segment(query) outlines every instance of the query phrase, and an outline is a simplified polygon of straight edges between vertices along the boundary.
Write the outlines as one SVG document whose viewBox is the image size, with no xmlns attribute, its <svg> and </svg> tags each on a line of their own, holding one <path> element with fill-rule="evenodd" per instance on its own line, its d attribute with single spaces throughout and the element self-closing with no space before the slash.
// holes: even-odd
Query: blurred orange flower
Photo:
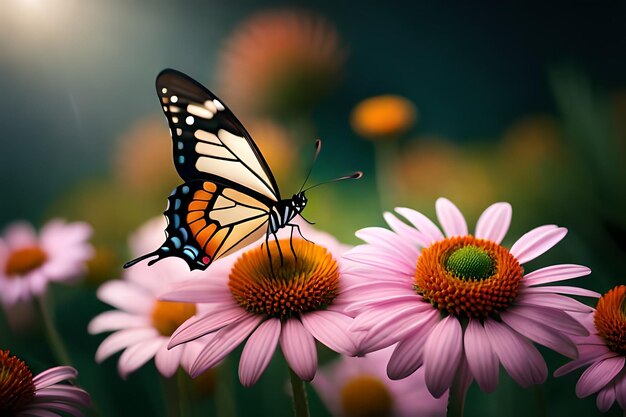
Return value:
<svg viewBox="0 0 626 417">
<path fill-rule="evenodd" d="M 380 95 L 363 100 L 355 107 L 351 115 L 351 124 L 356 133 L 363 137 L 370 139 L 388 139 L 397 137 L 407 132 L 415 124 L 417 117 L 417 110 L 414 104 L 410 101 L 400 96 L 392 95 Z"/>
<path fill-rule="evenodd" d="M 235 111 L 256 114 L 268 114 L 281 117 L 290 116 L 310 110 L 330 89 L 337 79 L 345 60 L 345 51 L 340 45 L 339 37 L 334 27 L 323 17 L 312 13 L 289 10 L 277 10 L 258 13 L 242 23 L 227 42 L 219 57 L 218 80 L 223 89 L 225 98 Z"/>
<path fill-rule="evenodd" d="M 410 204 L 414 207 L 427 208 L 429 203 L 441 195 L 454 196 L 455 201 L 471 216 L 477 217 L 484 208 L 484 202 L 496 200 L 496 194 L 494 176 L 488 169 L 489 163 L 485 161 L 481 152 L 472 153 L 465 149 L 439 138 L 422 138 L 410 144 L 400 152 L 393 175 L 396 182 L 401 204 Z"/>
<path fill-rule="evenodd" d="M 167 196 L 172 189 L 181 182 L 175 170 L 172 158 L 172 142 L 167 125 L 162 117 L 145 118 L 137 122 L 119 138 L 117 150 L 113 163 L 113 169 L 117 179 L 125 189 L 135 192 L 140 192 L 144 197 L 148 195 L 152 196 L 157 195 Z"/>
<path fill-rule="evenodd" d="M 287 190 L 287 186 L 295 185 L 290 183 L 298 177 L 294 171 L 297 165 L 298 152 L 297 143 L 291 136 L 284 127 L 279 124 L 266 119 L 252 119 L 246 123 L 246 127 L 268 163 L 281 189 Z"/>
</svg>

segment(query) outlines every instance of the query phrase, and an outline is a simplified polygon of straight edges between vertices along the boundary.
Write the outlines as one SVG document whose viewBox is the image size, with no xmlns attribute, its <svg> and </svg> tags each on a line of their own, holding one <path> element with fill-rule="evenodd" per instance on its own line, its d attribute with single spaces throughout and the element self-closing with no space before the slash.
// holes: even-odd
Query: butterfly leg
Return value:
<svg viewBox="0 0 626 417">
<path fill-rule="evenodd" d="M 281 262 L 281 266 L 283 266 L 283 256 L 281 248 L 279 242 L 278 238 L 275 232 L 273 234 L 276 244 L 280 258 Z"/>
<path fill-rule="evenodd" d="M 272 258 L 269 246 L 269 242 L 270 234 L 268 233 L 267 232 L 266 237 L 264 244 L 266 248 L 270 266 L 270 270 L 272 275 L 273 278 L 274 276 L 274 271 L 272 262 Z"/>
<path fill-rule="evenodd" d="M 287 225 L 291 227 L 292 235 L 293 233 L 293 229 L 295 228 L 297 229 L 300 236 L 306 241 L 310 243 L 315 243 L 304 237 L 298 224 L 294 224 L 288 223 Z"/>
<path fill-rule="evenodd" d="M 294 257 L 294 261 L 297 261 L 297 255 L 294 248 L 293 243 L 293 235 L 294 225 L 289 224 L 287 225 L 291 226 L 290 235 L 290 246 L 292 253 Z"/>
</svg>

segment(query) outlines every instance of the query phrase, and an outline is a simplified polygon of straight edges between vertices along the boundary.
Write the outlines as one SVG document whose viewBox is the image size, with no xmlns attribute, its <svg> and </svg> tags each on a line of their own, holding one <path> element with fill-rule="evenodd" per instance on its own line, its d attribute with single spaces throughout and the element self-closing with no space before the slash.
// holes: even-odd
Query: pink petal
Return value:
<svg viewBox="0 0 626 417">
<path fill-rule="evenodd" d="M 100 286 L 97 291 L 97 295 L 100 300 L 118 309 L 137 314 L 145 314 L 151 311 L 154 305 L 155 299 L 153 295 L 149 293 L 146 289 L 132 282 L 126 281 L 117 280 L 107 282 Z"/>
<path fill-rule="evenodd" d="M 160 336 L 156 329 L 152 328 L 142 328 L 136 329 L 132 328 L 119 331 L 108 336 L 100 345 L 96 352 L 95 361 L 99 363 L 120 350 L 132 345 L 139 343 L 148 339 L 158 338 Z"/>
<path fill-rule="evenodd" d="M 617 356 L 600 361 L 595 363 L 585 370 L 576 385 L 576 394 L 580 399 L 595 393 L 606 386 L 624 367 L 625 359 L 623 356 Z"/>
<path fill-rule="evenodd" d="M 584 336 L 590 335 L 588 331 L 582 324 L 565 312 L 554 308 L 534 306 L 514 305 L 508 311 L 513 312 L 526 318 L 553 328 L 569 335 Z"/>
<path fill-rule="evenodd" d="M 12 249 L 28 246 L 32 246 L 37 244 L 37 238 L 35 230 L 31 224 L 23 221 L 19 221 L 14 223 L 13 223 L 4 229 L 4 239 L 8 246 Z"/>
<path fill-rule="evenodd" d="M 579 355 L 576 346 L 570 339 L 563 335 L 546 326 L 517 313 L 514 311 L 505 311 L 500 314 L 500 317 L 504 323 L 517 332 L 533 341 L 571 358 L 575 358 Z"/>
<path fill-rule="evenodd" d="M 195 377 L 202 373 L 208 369 L 213 367 L 220 362 L 246 338 L 250 335 L 263 319 L 261 315 L 250 315 L 230 325 L 219 330 L 212 339 L 200 352 L 193 364 L 190 370 L 191 377 Z"/>
<path fill-rule="evenodd" d="M 558 227 L 553 225 L 549 225 L 536 228 L 521 236 L 509 251 L 517 260 L 521 265 L 540 256 L 551 248 L 564 238 L 567 233 L 567 229 Z"/>
<path fill-rule="evenodd" d="M 355 343 L 355 335 L 348 330 L 353 320 L 342 313 L 327 310 L 325 311 L 313 311 L 301 315 L 301 320 L 304 327 L 316 339 L 334 351 L 350 356 L 354 356 L 357 352 L 357 347 Z"/>
<path fill-rule="evenodd" d="M 464 340 L 465 353 L 469 368 L 481 389 L 487 393 L 494 391 L 498 384 L 499 370 L 499 363 L 496 355 L 492 348 L 484 329 L 479 320 L 474 319 L 470 319 L 467 327 L 465 331 Z"/>
<path fill-rule="evenodd" d="M 78 376 L 78 372 L 73 367 L 67 366 L 59 366 L 47 370 L 39 374 L 33 378 L 33 382 L 35 385 L 36 389 L 42 389 L 62 381 L 74 379 Z"/>
<path fill-rule="evenodd" d="M 583 288 L 568 286 L 538 286 L 536 287 L 530 287 L 524 289 L 524 293 L 528 294 L 535 293 L 556 293 L 589 297 L 596 298 L 600 298 L 601 294 L 594 291 L 588 290 Z"/>
<path fill-rule="evenodd" d="M 607 412 L 611 407 L 615 401 L 616 397 L 615 388 L 613 382 L 599 392 L 596 399 L 596 403 L 598 408 L 601 412 Z"/>
<path fill-rule="evenodd" d="M 43 417 L 59 417 L 56 411 L 61 411 L 76 417 L 83 417 L 84 413 L 75 405 L 71 404 L 67 404 L 56 402 L 48 402 L 37 405 L 32 404 L 30 407 L 28 406 L 20 411 L 19 416 L 22 417 L 34 416 Z M 37 407 L 45 407 L 45 410 L 41 408 Z M 54 412 L 48 410 L 50 410 L 56 410 Z M 38 414 L 33 414 L 36 412 Z"/>
<path fill-rule="evenodd" d="M 378 247 L 389 248 L 397 256 L 401 257 L 405 264 L 412 265 L 416 262 L 418 254 L 418 250 L 393 232 L 389 230 L 379 227 L 369 227 L 355 231 L 355 236 L 371 245 Z"/>
<path fill-rule="evenodd" d="M 430 304 L 422 302 L 414 303 L 409 302 L 395 303 L 389 305 L 385 302 L 381 302 L 380 304 L 376 304 L 357 316 L 350 327 L 350 331 L 363 331 L 376 330 L 387 325 L 396 320 L 417 313 L 436 310 Z"/>
<path fill-rule="evenodd" d="M 89 406 L 91 402 L 90 396 L 82 389 L 73 386 L 62 384 L 64 385 L 54 385 L 50 387 L 39 390 L 35 392 L 35 398 L 33 402 L 38 404 L 42 404 L 47 402 L 58 401 L 78 404 L 84 406 Z"/>
<path fill-rule="evenodd" d="M 148 318 L 144 316 L 136 315 L 116 310 L 110 310 L 102 313 L 94 318 L 88 325 L 88 331 L 90 334 L 94 334 L 111 331 L 115 331 L 128 328 L 150 326 L 151 324 Z"/>
<path fill-rule="evenodd" d="M 424 326 L 417 329 L 398 343 L 395 348 L 390 358 L 387 368 L 388 377 L 394 380 L 404 379 L 415 372 L 423 363 L 423 354 L 424 346 L 433 326 Z"/>
<path fill-rule="evenodd" d="M 481 215 L 476 225 L 475 236 L 477 238 L 489 240 L 495 243 L 500 244 L 508 231 L 511 222 L 512 214 L 512 206 L 508 203 L 495 203 L 488 207 Z"/>
<path fill-rule="evenodd" d="M 376 351 L 388 346 L 404 338 L 417 329 L 423 327 L 432 328 L 439 317 L 439 312 L 432 308 L 426 312 L 422 312 L 418 309 L 413 308 L 413 310 L 407 310 L 405 315 L 390 321 L 386 320 L 386 326 L 374 326 L 368 331 L 367 336 L 362 340 L 358 347 L 360 353 L 364 353 Z"/>
<path fill-rule="evenodd" d="M 169 283 L 158 297 L 161 300 L 194 303 L 205 303 L 222 302 L 232 298 L 232 295 L 223 281 L 219 280 L 215 281 L 208 279 L 196 279 Z"/>
<path fill-rule="evenodd" d="M 279 319 L 273 318 L 265 321 L 255 330 L 249 338 L 243 350 L 239 364 L 239 378 L 243 386 L 249 387 L 255 384 L 267 367 L 275 351 L 281 332 L 281 323 Z"/>
<path fill-rule="evenodd" d="M 518 305 L 547 307 L 549 308 L 560 309 L 564 311 L 572 312 L 589 313 L 594 309 L 578 301 L 568 297 L 557 294 L 543 293 L 545 294 L 529 294 L 523 293 L 518 296 L 515 302 Z"/>
<path fill-rule="evenodd" d="M 447 237 L 460 236 L 464 236 L 468 235 L 468 230 L 466 222 L 460 210 L 449 200 L 445 198 L 439 198 L 436 202 L 436 211 L 439 222 L 442 227 L 444 232 Z"/>
<path fill-rule="evenodd" d="M 571 279 L 587 275 L 591 273 L 590 269 L 584 266 L 569 264 L 562 264 L 558 265 L 554 265 L 534 271 L 524 276 L 523 281 L 526 285 L 531 286 L 560 281 Z"/>
<path fill-rule="evenodd" d="M 317 365 L 317 352 L 314 337 L 306 330 L 298 319 L 293 318 L 286 321 L 283 325 L 280 340 L 281 349 L 289 366 L 302 380 L 311 381 L 315 376 Z"/>
<path fill-rule="evenodd" d="M 411 240 L 415 242 L 420 246 L 427 246 L 429 242 L 422 233 L 418 232 L 415 228 L 409 226 L 405 223 L 389 212 L 385 212 L 383 216 L 385 220 L 392 230 L 405 239 Z"/>
<path fill-rule="evenodd" d="M 172 377 L 176 372 L 179 367 L 184 350 L 185 350 L 183 346 L 178 346 L 168 350 L 167 347 L 167 343 L 165 341 L 156 353 L 155 358 L 155 364 L 160 374 L 167 378 Z"/>
<path fill-rule="evenodd" d="M 424 235 L 428 242 L 428 244 L 444 239 L 444 236 L 439 228 L 429 219 L 421 213 L 408 208 L 396 208 L 395 211 L 404 217 L 410 222 Z"/>
<path fill-rule="evenodd" d="M 544 382 L 547 376 L 547 367 L 541 355 L 535 347 L 525 339 L 507 326 L 496 321 L 490 319 L 485 321 L 484 326 L 485 332 L 490 342 L 493 349 L 503 366 L 515 381 L 524 387 L 527 387 L 532 384 L 539 384 Z"/>
<path fill-rule="evenodd" d="M 197 316 L 192 317 L 179 326 L 172 335 L 168 347 L 169 348 L 194 340 L 209 333 L 214 332 L 250 315 L 251 314 L 237 304 L 226 306 L 218 312 L 213 311 Z"/>
<path fill-rule="evenodd" d="M 580 344 L 578 347 L 580 355 L 578 359 L 570 362 L 562 366 L 555 371 L 554 374 L 555 377 L 560 377 L 577 369 L 588 365 L 594 363 L 618 356 L 618 354 L 612 351 L 605 352 L 604 350 L 599 349 L 596 351 L 600 352 L 596 355 L 583 355 L 582 350 L 585 346 Z"/>
<path fill-rule="evenodd" d="M 626 409 L 626 377 L 624 374 L 617 376 L 614 382 L 616 399 L 618 403 L 622 409 Z"/>
<path fill-rule="evenodd" d="M 424 356 L 425 378 L 426 384 L 431 394 L 436 398 L 440 398 L 451 385 L 461 359 L 462 351 L 462 328 L 457 318 L 453 316 L 448 316 L 439 322 L 432 330 L 428 338 L 424 347 Z"/>
<path fill-rule="evenodd" d="M 345 307 L 345 311 L 349 313 L 352 312 L 357 312 L 371 305 L 375 305 L 377 307 L 390 304 L 399 304 L 406 305 L 404 304 L 414 305 L 421 302 L 422 298 L 415 293 L 411 294 L 401 294 L 393 293 L 393 295 L 385 295 L 372 299 L 364 299 L 350 304 Z"/>
<path fill-rule="evenodd" d="M 120 357 L 118 364 L 118 370 L 122 378 L 125 379 L 128 375 L 142 366 L 149 360 L 154 357 L 158 350 L 163 345 L 164 340 L 160 338 L 147 340 L 127 348 Z"/>
<path fill-rule="evenodd" d="M 414 264 L 409 268 L 406 261 L 395 255 L 385 251 L 384 256 L 380 256 L 382 251 L 377 247 L 369 245 L 360 245 L 345 253 L 342 257 L 360 266 L 366 266 L 380 270 L 389 271 L 391 275 L 386 276 L 386 281 L 398 281 L 394 274 L 410 276 L 414 268 Z M 363 275 L 363 272 L 369 272 L 369 269 L 365 270 L 361 269 L 355 270 L 350 268 L 350 272 L 356 272 Z"/>
</svg>

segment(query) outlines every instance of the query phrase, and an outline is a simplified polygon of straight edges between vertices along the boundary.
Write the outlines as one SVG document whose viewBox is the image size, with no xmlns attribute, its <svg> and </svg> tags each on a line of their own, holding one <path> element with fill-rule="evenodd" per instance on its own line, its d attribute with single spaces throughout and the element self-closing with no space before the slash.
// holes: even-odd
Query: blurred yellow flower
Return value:
<svg viewBox="0 0 626 417">
<path fill-rule="evenodd" d="M 99 244 L 101 245 L 95 245 L 95 254 L 87 263 L 87 272 L 85 278 L 86 282 L 92 285 L 97 286 L 104 282 L 118 277 L 121 266 L 123 262 L 120 258 L 116 250 L 108 245 Z"/>
<path fill-rule="evenodd" d="M 120 136 L 113 164 L 113 169 L 117 179 L 124 188 L 134 192 L 139 192 L 144 196 L 162 195 L 163 200 L 175 186 L 181 182 L 174 168 L 172 153 L 172 142 L 165 119 L 161 117 L 152 117 L 138 121 L 127 131 Z"/>
<path fill-rule="evenodd" d="M 351 115 L 351 124 L 356 133 L 368 139 L 386 139 L 395 138 L 405 133 L 412 128 L 416 121 L 417 117 L 417 110 L 414 104 L 410 101 L 400 96 L 392 95 L 380 95 L 363 100 L 355 107 Z"/>
<path fill-rule="evenodd" d="M 278 10 L 258 13 L 242 23 L 227 42 L 219 57 L 218 70 L 218 81 L 226 100 L 234 111 L 270 115 L 282 117 L 296 115 L 310 110 L 330 89 L 337 80 L 345 60 L 345 51 L 340 45 L 339 37 L 334 27 L 322 16 L 311 13 L 289 10 Z"/>
<path fill-rule="evenodd" d="M 551 164 L 563 159 L 565 150 L 563 148 L 558 126 L 555 120 L 547 116 L 536 115 L 538 116 L 529 116 L 522 119 L 513 124 L 504 134 L 502 139 L 500 148 L 502 160 L 507 161 L 507 165 L 511 168 L 518 167 L 522 169 L 525 175 L 532 174 L 531 170 L 528 169 L 529 165 Z M 516 163 L 510 164 L 511 160 Z"/>
<path fill-rule="evenodd" d="M 485 156 L 483 152 L 475 152 L 439 138 L 428 138 L 422 137 L 401 150 L 393 173 L 398 191 L 400 204 L 405 205 L 409 204 L 428 212 L 428 204 L 441 195 L 454 196 L 455 201 L 472 217 L 476 218 L 484 209 L 485 201 L 491 201 L 496 200 L 495 173 L 489 170 L 489 155 Z"/>
</svg>

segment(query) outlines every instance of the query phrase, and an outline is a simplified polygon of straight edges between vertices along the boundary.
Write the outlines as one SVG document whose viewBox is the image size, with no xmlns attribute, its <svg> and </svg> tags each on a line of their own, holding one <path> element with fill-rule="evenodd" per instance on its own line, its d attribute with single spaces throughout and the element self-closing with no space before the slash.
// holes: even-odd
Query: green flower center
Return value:
<svg viewBox="0 0 626 417">
<path fill-rule="evenodd" d="M 473 245 L 468 245 L 455 250 L 451 253 L 445 263 L 446 270 L 458 278 L 469 280 L 480 280 L 488 278 L 494 274 L 495 270 L 495 263 L 489 252 L 483 249 Z"/>
</svg>

